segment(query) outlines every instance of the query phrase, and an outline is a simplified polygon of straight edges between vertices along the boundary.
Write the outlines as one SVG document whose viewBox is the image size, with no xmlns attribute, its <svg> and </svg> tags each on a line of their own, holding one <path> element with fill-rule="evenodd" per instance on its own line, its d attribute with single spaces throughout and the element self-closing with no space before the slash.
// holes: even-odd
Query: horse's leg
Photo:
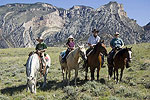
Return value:
<svg viewBox="0 0 150 100">
<path fill-rule="evenodd" d="M 64 69 L 62 69 L 63 81 L 64 83 Z"/>
<path fill-rule="evenodd" d="M 94 80 L 94 74 L 95 68 L 91 69 L 91 80 Z"/>
<path fill-rule="evenodd" d="M 44 81 L 42 87 L 43 89 L 46 84 L 46 80 L 47 74 L 45 74 L 44 77 Z"/>
<path fill-rule="evenodd" d="M 122 67 L 120 77 L 120 81 L 122 81 L 123 71 L 124 69 Z"/>
<path fill-rule="evenodd" d="M 27 85 L 26 83 L 27 87 L 26 92 L 28 92 L 29 88 L 28 83 L 28 79 L 27 81 Z"/>
<path fill-rule="evenodd" d="M 44 82 L 42 86 L 43 89 L 46 84 L 47 77 L 48 69 L 46 67 L 46 72 L 44 76 Z"/>
<path fill-rule="evenodd" d="M 37 77 L 35 77 L 35 81 L 34 88 L 34 92 L 36 95 L 36 87 L 37 79 L 36 81 Z"/>
<path fill-rule="evenodd" d="M 85 80 L 87 80 L 88 68 L 87 64 L 86 66 L 85 76 Z"/>
<path fill-rule="evenodd" d="M 98 66 L 97 71 L 97 80 L 99 80 L 99 76 L 100 68 Z"/>
<path fill-rule="evenodd" d="M 36 95 L 36 83 L 34 86 L 34 92 Z"/>
<path fill-rule="evenodd" d="M 116 80 L 115 74 L 116 70 L 114 67 L 114 78 L 115 82 Z"/>
<path fill-rule="evenodd" d="M 75 87 L 76 85 L 76 81 L 78 74 L 78 69 L 75 69 Z"/>
<path fill-rule="evenodd" d="M 120 82 L 118 80 L 119 73 L 118 75 L 118 69 L 116 69 L 117 80 L 116 83 Z"/>
<path fill-rule="evenodd" d="M 109 67 L 111 67 L 108 63 L 108 80 L 111 80 L 111 68 Z"/>
<path fill-rule="evenodd" d="M 69 70 L 69 75 L 68 84 L 69 86 L 70 82 L 71 72 Z"/>
<path fill-rule="evenodd" d="M 68 74 L 67 70 L 65 70 L 66 76 L 66 80 L 68 79 L 67 76 L 68 78 L 67 74 Z"/>
</svg>

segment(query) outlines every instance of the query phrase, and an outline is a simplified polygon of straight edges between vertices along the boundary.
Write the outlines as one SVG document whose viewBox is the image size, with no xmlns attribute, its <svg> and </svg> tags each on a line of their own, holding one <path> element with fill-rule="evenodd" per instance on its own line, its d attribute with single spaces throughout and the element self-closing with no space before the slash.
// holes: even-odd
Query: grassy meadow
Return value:
<svg viewBox="0 0 150 100">
<path fill-rule="evenodd" d="M 108 80 L 107 63 L 105 59 L 105 61 L 104 68 L 101 68 L 100 75 L 100 80 L 98 81 L 84 81 L 85 72 L 82 70 L 79 71 L 78 79 L 77 83 L 77 87 L 74 86 L 74 71 L 72 71 L 71 81 L 71 85 L 66 87 L 66 83 L 62 83 L 62 75 L 60 66 L 59 61 L 59 53 L 66 48 L 56 47 L 49 47 L 47 51 L 47 52 L 50 56 L 52 61 L 51 67 L 50 67 L 47 79 L 47 85 L 43 90 L 41 87 L 43 80 L 43 78 L 38 77 L 37 90 L 37 94 L 31 94 L 30 92 L 26 92 L 26 72 L 25 67 L 22 65 L 25 64 L 28 57 L 29 52 L 33 51 L 35 49 L 33 48 L 18 48 L 0 49 L 0 100 L 150 100 L 150 43 L 144 43 L 143 44 L 129 45 L 128 47 L 132 47 L 133 52 L 132 59 L 131 67 L 127 69 L 124 70 L 123 81 L 118 84 L 117 85 L 113 79 L 112 78 L 109 82 Z M 90 73 L 89 71 L 88 78 L 89 80 L 90 78 Z M 108 48 L 108 51 L 110 51 L 110 48 Z M 96 71 L 95 73 L 95 79 L 96 77 Z"/>
</svg>

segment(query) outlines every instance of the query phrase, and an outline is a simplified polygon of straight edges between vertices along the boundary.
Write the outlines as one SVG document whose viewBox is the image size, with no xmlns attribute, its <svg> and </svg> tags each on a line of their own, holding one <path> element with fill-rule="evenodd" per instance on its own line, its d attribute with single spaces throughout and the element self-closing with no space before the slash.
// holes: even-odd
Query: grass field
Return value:
<svg viewBox="0 0 150 100">
<path fill-rule="evenodd" d="M 26 71 L 24 66 L 22 65 L 26 63 L 26 62 L 29 52 L 35 50 L 32 48 L 18 48 L 0 49 L 0 100 L 10 100 L 8 99 L 15 100 L 145 100 L 150 100 L 150 43 L 146 43 L 142 44 L 138 44 L 129 46 L 127 47 L 133 47 L 133 54 L 132 58 L 133 58 L 130 68 L 124 70 L 124 72 L 123 81 L 116 85 L 113 79 L 109 81 L 108 80 L 107 63 L 105 59 L 105 66 L 107 67 L 102 68 L 100 72 L 100 80 L 98 81 L 84 81 L 84 78 L 85 72 L 82 70 L 79 71 L 78 79 L 77 83 L 77 87 L 74 86 L 74 80 L 73 82 L 74 75 L 74 71 L 72 71 L 72 77 L 71 86 L 66 86 L 65 83 L 62 83 L 62 77 L 61 70 L 58 59 L 59 52 L 60 53 L 65 48 L 57 47 L 52 47 L 48 48 L 47 52 L 50 56 L 52 60 L 52 62 L 47 79 L 47 86 L 43 89 L 42 90 L 41 85 L 43 81 L 43 79 L 39 79 L 37 86 L 37 94 L 31 94 L 28 92 L 26 92 Z M 90 74 L 89 72 L 88 77 L 90 80 Z M 108 48 L 109 52 L 110 48 Z M 95 76 L 96 78 L 96 73 Z"/>
</svg>

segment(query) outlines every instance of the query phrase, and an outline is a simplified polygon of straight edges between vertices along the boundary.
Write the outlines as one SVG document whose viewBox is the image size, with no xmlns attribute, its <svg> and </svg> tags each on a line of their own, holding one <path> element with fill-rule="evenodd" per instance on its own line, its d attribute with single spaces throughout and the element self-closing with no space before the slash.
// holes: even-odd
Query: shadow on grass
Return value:
<svg viewBox="0 0 150 100">
<path fill-rule="evenodd" d="M 67 86 L 68 86 L 67 83 L 67 81 L 62 82 L 64 81 L 58 82 L 57 82 L 53 80 L 52 81 L 48 81 L 45 87 L 43 88 L 42 89 L 42 84 L 44 83 L 40 82 L 37 84 L 40 84 L 39 90 L 40 89 L 43 91 L 53 90 L 62 89 Z M 87 82 L 86 80 L 81 80 L 77 79 L 77 86 L 81 86 Z M 74 81 L 75 80 L 71 80 L 70 82 L 70 86 L 75 86 Z"/>
<path fill-rule="evenodd" d="M 58 82 L 54 80 L 50 80 L 52 81 L 48 81 L 45 87 L 43 89 L 42 86 L 43 82 L 38 82 L 37 84 L 38 89 L 39 89 L 43 91 L 47 91 L 52 90 L 63 89 L 66 85 L 67 87 L 67 81 L 62 82 Z M 0 90 L 1 92 L 1 94 L 6 94 L 11 96 L 16 93 L 21 92 L 25 89 L 26 89 L 26 85 L 20 85 L 18 86 L 7 87 L 5 88 Z M 82 80 L 77 79 L 77 86 L 81 86 L 87 82 L 88 81 Z M 71 80 L 70 82 L 70 86 L 75 86 L 74 81 L 75 80 Z M 38 87 L 39 84 L 41 86 Z"/>
<path fill-rule="evenodd" d="M 20 86 L 7 87 L 3 89 L 0 90 L 1 92 L 1 94 L 7 94 L 11 96 L 17 92 L 22 92 L 26 87 L 26 85 L 18 85 Z"/>
</svg>

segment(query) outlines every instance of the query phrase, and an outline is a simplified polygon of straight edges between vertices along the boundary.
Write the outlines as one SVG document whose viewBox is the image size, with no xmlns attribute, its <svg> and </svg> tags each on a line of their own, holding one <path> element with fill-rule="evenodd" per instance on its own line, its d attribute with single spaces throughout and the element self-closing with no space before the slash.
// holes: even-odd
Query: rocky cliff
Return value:
<svg viewBox="0 0 150 100">
<path fill-rule="evenodd" d="M 116 2 L 109 2 L 109 3 L 100 7 L 96 9 L 90 8 L 92 7 L 82 6 L 74 6 L 70 9 L 66 10 L 62 8 L 58 8 L 52 5 L 44 3 L 26 4 L 8 4 L 0 7 L 0 48 L 19 47 L 31 47 L 35 45 L 36 43 L 35 39 L 40 36 L 44 38 L 47 45 L 50 46 L 54 46 L 63 45 L 65 41 L 66 43 L 66 38 L 71 34 L 75 37 L 75 41 L 77 42 L 81 42 L 86 43 L 87 39 L 91 33 L 92 29 L 96 28 L 96 29 L 100 30 L 99 35 L 102 39 L 104 39 L 106 44 L 109 44 L 110 40 L 113 36 L 113 34 L 117 31 L 121 34 L 121 38 L 125 41 L 125 44 L 132 44 L 142 42 L 149 42 L 149 38 L 146 37 L 149 36 L 150 32 L 146 30 L 145 29 L 145 28 L 138 25 L 134 19 L 130 19 L 127 15 L 123 8 L 123 5 Z"/>
</svg>

